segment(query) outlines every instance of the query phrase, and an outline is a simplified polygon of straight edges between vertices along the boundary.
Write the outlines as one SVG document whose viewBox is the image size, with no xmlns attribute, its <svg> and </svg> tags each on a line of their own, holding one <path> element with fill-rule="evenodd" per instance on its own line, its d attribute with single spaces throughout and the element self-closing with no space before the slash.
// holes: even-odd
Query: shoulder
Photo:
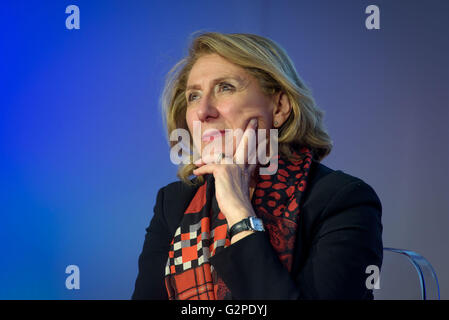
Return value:
<svg viewBox="0 0 449 320">
<path fill-rule="evenodd" d="M 155 212 L 161 212 L 169 230 L 174 233 L 179 224 L 185 210 L 189 204 L 199 186 L 200 185 L 189 185 L 181 181 L 174 181 L 159 189 L 155 206 Z"/>
<path fill-rule="evenodd" d="M 181 181 L 174 181 L 161 188 L 160 187 L 160 191 L 164 193 L 168 198 L 178 198 L 178 196 L 182 196 L 189 193 L 198 188 L 198 185 L 189 185 Z"/>
<path fill-rule="evenodd" d="M 361 179 L 352 175 L 339 170 L 334 170 L 318 162 L 313 161 L 309 174 L 309 178 L 304 196 L 303 203 L 304 208 L 312 214 L 317 214 L 326 211 L 344 210 L 346 208 L 367 205 L 375 207 L 380 213 L 382 209 L 380 200 L 373 188 L 367 183 Z"/>
</svg>

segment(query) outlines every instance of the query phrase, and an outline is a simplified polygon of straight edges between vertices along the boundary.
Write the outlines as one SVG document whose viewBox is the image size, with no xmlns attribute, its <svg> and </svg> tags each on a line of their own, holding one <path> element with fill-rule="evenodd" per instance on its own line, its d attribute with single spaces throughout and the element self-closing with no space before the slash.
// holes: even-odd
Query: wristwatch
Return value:
<svg viewBox="0 0 449 320">
<path fill-rule="evenodd" d="M 265 231 L 265 229 L 263 225 L 263 221 L 259 218 L 251 216 L 251 217 L 246 218 L 236 223 L 231 227 L 230 232 L 230 238 L 232 239 L 233 236 L 240 232 L 248 230 L 259 231 Z"/>
</svg>

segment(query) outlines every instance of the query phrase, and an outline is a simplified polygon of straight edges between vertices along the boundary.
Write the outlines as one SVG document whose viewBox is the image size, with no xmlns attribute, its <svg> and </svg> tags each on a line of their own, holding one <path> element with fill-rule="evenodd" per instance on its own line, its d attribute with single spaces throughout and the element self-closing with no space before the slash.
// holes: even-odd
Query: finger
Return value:
<svg viewBox="0 0 449 320">
<path fill-rule="evenodd" d="M 208 164 L 193 170 L 193 174 L 197 175 L 195 176 L 200 176 L 206 174 L 213 174 L 214 170 L 215 170 L 216 166 L 215 164 Z"/>
<path fill-rule="evenodd" d="M 259 136 L 258 137 L 258 143 L 256 153 L 257 153 L 257 157 L 259 160 L 264 159 L 268 158 L 267 157 L 266 153 L 267 153 L 268 140 L 266 134 L 265 135 Z M 269 155 L 273 154 L 272 153 L 271 149 L 270 151 L 269 149 Z"/>
<path fill-rule="evenodd" d="M 233 158 L 228 156 L 224 153 L 218 153 L 220 154 L 216 154 L 214 163 L 217 164 L 233 164 Z"/>
<path fill-rule="evenodd" d="M 257 119 L 253 117 L 249 122 L 243 134 L 235 153 L 234 160 L 235 158 L 235 163 L 241 166 L 245 166 L 248 162 L 248 153 L 254 154 L 256 147 L 256 140 L 255 130 L 257 127 Z M 248 152 L 248 146 L 251 150 Z M 253 161 L 255 159 L 250 159 Z"/>
<path fill-rule="evenodd" d="M 215 153 L 207 153 L 203 154 L 201 158 L 194 164 L 198 164 L 198 167 L 209 164 L 213 164 L 221 162 L 219 156 L 223 153 L 217 153 L 213 152 Z M 222 157 L 223 159 L 223 156 Z"/>
<path fill-rule="evenodd" d="M 227 155 L 223 153 L 223 155 L 220 162 L 218 163 L 223 164 L 234 164 L 234 160 L 232 156 L 227 156 Z"/>
<path fill-rule="evenodd" d="M 195 160 L 193 164 L 197 167 L 200 167 L 206 164 L 206 163 L 203 162 L 201 158 L 197 159 L 196 162 Z"/>
<path fill-rule="evenodd" d="M 257 154 L 258 142 L 257 127 L 257 123 L 256 126 L 254 130 L 254 134 L 250 135 L 247 142 L 246 143 L 246 147 L 245 156 L 246 160 L 245 163 L 249 165 L 252 165 L 257 163 Z"/>
<path fill-rule="evenodd" d="M 258 147 L 257 138 L 257 127 L 258 125 L 257 120 L 252 125 L 252 127 L 247 130 L 246 136 L 244 142 L 244 161 L 245 165 L 254 164 L 258 163 L 257 162 L 257 145 Z"/>
</svg>

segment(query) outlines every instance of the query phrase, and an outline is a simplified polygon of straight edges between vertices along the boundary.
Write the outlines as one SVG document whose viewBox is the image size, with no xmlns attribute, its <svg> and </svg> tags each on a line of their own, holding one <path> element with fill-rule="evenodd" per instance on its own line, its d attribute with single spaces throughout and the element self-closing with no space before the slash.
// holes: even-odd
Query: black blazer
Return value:
<svg viewBox="0 0 449 320">
<path fill-rule="evenodd" d="M 365 283 L 368 276 L 365 269 L 370 265 L 375 265 L 381 268 L 383 252 L 381 214 L 382 209 L 380 200 L 373 189 L 360 179 L 340 171 L 335 171 L 316 161 L 312 161 L 298 224 L 298 232 L 291 273 L 282 265 L 271 245 L 267 233 L 257 232 L 246 237 L 228 247 L 210 258 L 210 262 L 226 284 L 235 299 L 373 299 L 372 290 L 368 290 Z M 146 233 L 143 249 L 138 262 L 139 270 L 132 299 L 168 299 L 164 281 L 165 266 L 167 261 L 169 245 L 185 211 L 198 187 L 189 186 L 179 181 L 161 188 L 158 193 L 153 217 Z"/>
</svg>

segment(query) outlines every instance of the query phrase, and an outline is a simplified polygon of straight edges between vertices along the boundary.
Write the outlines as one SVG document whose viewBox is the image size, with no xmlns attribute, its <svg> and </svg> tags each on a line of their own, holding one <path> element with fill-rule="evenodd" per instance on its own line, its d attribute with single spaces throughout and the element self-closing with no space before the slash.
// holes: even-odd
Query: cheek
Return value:
<svg viewBox="0 0 449 320">
<path fill-rule="evenodd" d="M 218 107 L 219 111 L 221 115 L 227 118 L 237 117 L 242 115 L 244 112 L 244 103 L 239 102 L 241 101 L 237 101 L 229 100 L 231 101 L 222 102 Z"/>
<path fill-rule="evenodd" d="M 252 113 L 257 117 L 259 122 L 258 125 L 259 128 L 271 128 L 272 126 L 273 108 L 273 106 L 267 98 L 263 97 L 259 97 L 259 99 L 256 99 L 257 103 L 256 107 L 252 109 Z"/>
<path fill-rule="evenodd" d="M 235 124 L 238 124 L 235 126 L 243 128 L 248 121 L 252 118 L 257 118 L 259 128 L 272 128 L 272 110 L 270 105 L 264 100 L 258 99 L 254 99 L 241 104 L 235 105 L 235 107 L 222 112 L 223 116 L 224 116 L 230 120 Z"/>
<path fill-rule="evenodd" d="M 186 111 L 186 117 L 185 115 L 187 125 L 190 131 L 192 132 L 193 128 L 193 121 L 198 120 L 195 117 L 195 113 L 188 109 Z"/>
<path fill-rule="evenodd" d="M 238 127 L 238 124 L 242 124 L 247 122 L 250 118 L 255 117 L 262 120 L 263 119 L 267 120 L 271 115 L 271 113 L 265 101 L 261 101 L 258 99 L 245 99 L 238 101 L 230 101 L 227 103 L 222 103 L 219 110 L 220 114 L 226 119 Z"/>
<path fill-rule="evenodd" d="M 201 136 L 195 136 L 194 131 L 194 121 L 199 121 L 199 120 L 196 113 L 192 110 L 187 109 L 185 119 L 186 117 L 186 121 L 189 133 L 192 139 L 193 143 L 196 148 L 201 145 Z"/>
</svg>

